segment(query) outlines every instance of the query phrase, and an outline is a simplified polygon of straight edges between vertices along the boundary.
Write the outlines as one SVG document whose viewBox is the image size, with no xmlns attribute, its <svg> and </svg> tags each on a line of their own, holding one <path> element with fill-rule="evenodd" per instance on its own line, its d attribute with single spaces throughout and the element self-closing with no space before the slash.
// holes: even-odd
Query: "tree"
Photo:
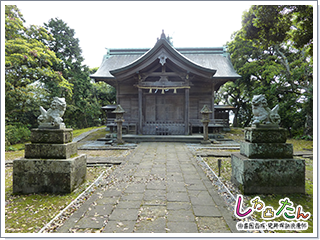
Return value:
<svg viewBox="0 0 320 240">
<path fill-rule="evenodd" d="M 93 83 L 94 88 L 95 96 L 100 106 L 117 104 L 116 103 L 116 89 L 110 85 L 104 82 L 100 81 L 101 82 L 97 82 Z M 98 69 L 98 67 L 90 69 L 90 75 L 94 74 Z"/>
<path fill-rule="evenodd" d="M 83 59 L 79 39 L 75 38 L 75 31 L 72 29 L 64 22 L 60 19 L 54 18 L 56 19 L 50 19 L 49 22 L 44 24 L 47 31 L 53 35 L 54 39 L 49 41 L 48 45 L 62 61 L 59 63 L 54 65 L 55 70 L 61 72 L 63 77 L 73 84 L 73 93 L 72 98 L 67 98 L 67 108 L 65 114 L 65 122 L 68 126 L 72 126 L 74 128 L 83 128 L 93 126 L 99 123 L 99 118 L 101 118 L 101 108 L 96 97 L 95 88 L 89 76 L 90 74 L 90 69 L 85 65 L 81 63 L 85 60 Z"/>
<path fill-rule="evenodd" d="M 313 56 L 313 6 L 305 5 L 296 5 L 298 6 L 293 6 L 293 17 L 292 24 L 293 22 L 291 34 L 293 43 L 296 48 L 300 49 L 305 48 L 308 55 L 311 57 Z"/>
<path fill-rule="evenodd" d="M 50 41 L 52 38 L 44 28 L 33 26 L 26 28 L 23 24 L 25 20 L 16 5 L 5 5 L 5 93 L 6 115 L 6 124 L 26 125 L 37 126 L 35 113 L 40 104 L 45 102 L 48 95 L 55 91 L 55 95 L 62 96 L 70 96 L 72 93 L 71 84 L 58 72 L 52 68 L 53 64 L 58 64 L 60 61 L 56 56 L 44 43 L 44 41 Z"/>
<path fill-rule="evenodd" d="M 236 117 L 239 124 L 243 126 L 247 126 L 249 122 L 243 119 L 241 113 L 246 113 L 250 112 L 248 104 L 251 100 L 253 95 L 260 94 L 265 94 L 270 106 L 274 106 L 279 103 L 280 108 L 281 126 L 296 132 L 305 126 L 305 114 L 312 117 L 312 83 L 312 58 L 305 49 L 311 49 L 312 40 L 304 40 L 305 45 L 293 42 L 298 30 L 292 27 L 294 24 L 300 26 L 301 24 L 298 19 L 304 19 L 303 15 L 310 12 L 310 7 L 305 8 L 309 11 L 300 12 L 299 9 L 306 9 L 299 6 L 269 6 L 252 6 L 243 16 L 242 29 L 233 35 L 232 41 L 228 43 L 228 47 L 233 65 L 242 78 L 232 83 L 226 84 L 222 89 L 228 97 L 224 100 L 237 108 Z"/>
</svg>

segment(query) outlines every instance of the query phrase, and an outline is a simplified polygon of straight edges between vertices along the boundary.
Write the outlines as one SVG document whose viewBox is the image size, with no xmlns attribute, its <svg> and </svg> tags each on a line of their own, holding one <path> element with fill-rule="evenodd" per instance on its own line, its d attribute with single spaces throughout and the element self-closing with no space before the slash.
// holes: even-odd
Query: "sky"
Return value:
<svg viewBox="0 0 320 240">
<path fill-rule="evenodd" d="M 166 35 L 172 37 L 174 47 L 220 47 L 225 45 L 230 40 L 233 33 L 241 28 L 242 13 L 249 9 L 254 2 L 236 1 L 149 1 L 130 1 L 126 2 L 122 1 L 61 1 L 57 2 L 53 1 L 9 1 L 1 4 L 16 4 L 26 20 L 25 26 L 34 25 L 42 26 L 52 18 L 58 18 L 66 22 L 69 27 L 75 30 L 75 37 L 79 39 L 83 57 L 85 58 L 84 64 L 88 65 L 91 68 L 100 66 L 103 57 L 107 52 L 106 48 L 152 48 L 161 34 L 163 29 Z"/>
</svg>

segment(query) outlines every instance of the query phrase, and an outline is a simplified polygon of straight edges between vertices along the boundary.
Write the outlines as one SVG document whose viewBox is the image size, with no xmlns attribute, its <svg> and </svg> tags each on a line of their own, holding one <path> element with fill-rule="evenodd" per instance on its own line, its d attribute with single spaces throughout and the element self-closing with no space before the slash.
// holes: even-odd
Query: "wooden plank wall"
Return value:
<svg viewBox="0 0 320 240">
<path fill-rule="evenodd" d="M 193 81 L 194 87 L 193 85 L 190 89 L 190 112 L 189 119 L 193 122 L 198 122 L 202 117 L 200 113 L 200 112 L 204 105 L 207 105 L 211 110 L 212 100 L 212 95 L 211 84 L 207 83 Z M 198 121 L 194 120 L 198 119 Z"/>
<path fill-rule="evenodd" d="M 136 124 L 138 121 L 138 115 L 139 111 L 138 102 L 138 88 L 133 86 L 135 82 L 133 80 L 131 81 L 127 81 L 122 84 L 119 84 L 118 94 L 119 102 L 118 102 L 126 112 L 124 116 L 125 121 L 129 123 L 135 122 Z"/>
<path fill-rule="evenodd" d="M 147 90 L 143 90 L 143 122 L 151 122 L 159 120 L 167 120 L 170 114 L 174 121 L 184 122 L 184 90 L 178 90 L 178 94 L 174 94 L 170 92 L 162 95 L 161 92 L 149 94 Z M 212 111 L 212 92 L 211 83 L 208 83 L 193 81 L 193 85 L 190 89 L 189 102 L 189 115 L 190 123 L 195 124 L 193 123 L 201 124 L 201 116 L 200 112 L 204 105 L 207 105 Z M 126 112 L 124 116 L 126 123 L 134 123 L 138 124 L 139 117 L 138 88 L 133 86 L 136 82 L 134 80 L 130 80 L 119 85 L 118 95 L 119 103 Z M 167 115 L 165 118 L 160 118 L 161 113 Z M 166 107 L 162 106 L 164 104 L 163 101 L 165 101 Z M 169 112 L 162 112 L 166 110 Z M 159 112 L 156 110 L 159 108 Z"/>
</svg>

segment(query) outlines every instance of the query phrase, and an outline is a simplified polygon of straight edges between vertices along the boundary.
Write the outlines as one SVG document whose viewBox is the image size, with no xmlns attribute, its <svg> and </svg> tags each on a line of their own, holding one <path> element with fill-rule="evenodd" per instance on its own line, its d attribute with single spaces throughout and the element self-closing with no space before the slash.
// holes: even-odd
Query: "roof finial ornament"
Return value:
<svg viewBox="0 0 320 240">
<path fill-rule="evenodd" d="M 162 39 L 166 39 L 166 37 L 164 33 L 164 30 L 162 30 L 162 33 L 160 38 Z"/>
</svg>

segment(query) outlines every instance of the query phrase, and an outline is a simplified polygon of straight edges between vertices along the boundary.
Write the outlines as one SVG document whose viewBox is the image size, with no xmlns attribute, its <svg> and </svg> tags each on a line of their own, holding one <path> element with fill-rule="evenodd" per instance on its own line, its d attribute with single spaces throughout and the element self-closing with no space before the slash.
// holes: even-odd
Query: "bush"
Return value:
<svg viewBox="0 0 320 240">
<path fill-rule="evenodd" d="M 27 127 L 23 126 L 6 125 L 5 128 L 5 144 L 6 148 L 11 145 L 19 143 L 23 143 L 29 141 L 30 139 L 31 132 Z"/>
<path fill-rule="evenodd" d="M 313 140 L 313 136 L 311 135 L 309 135 L 305 134 L 304 130 L 306 129 L 304 128 L 300 128 L 296 130 L 294 128 L 292 131 L 293 138 L 297 140 L 308 140 L 312 141 Z"/>
</svg>

